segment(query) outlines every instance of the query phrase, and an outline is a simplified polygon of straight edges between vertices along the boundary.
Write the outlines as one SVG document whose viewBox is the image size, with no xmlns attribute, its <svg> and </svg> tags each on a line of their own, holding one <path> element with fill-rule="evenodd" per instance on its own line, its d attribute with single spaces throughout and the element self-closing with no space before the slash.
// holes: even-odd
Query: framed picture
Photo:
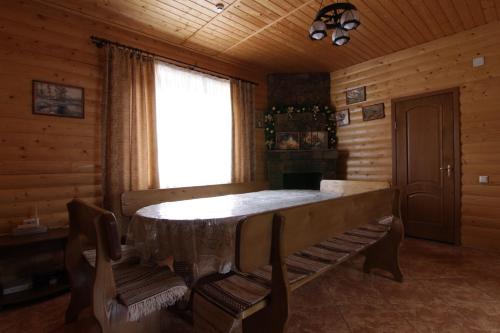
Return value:
<svg viewBox="0 0 500 333">
<path fill-rule="evenodd" d="M 363 87 L 353 88 L 355 89 L 350 89 L 346 91 L 346 104 L 350 105 L 351 104 L 362 102 L 366 100 L 366 88 L 364 85 Z"/>
<path fill-rule="evenodd" d="M 350 122 L 349 113 L 349 109 L 346 109 L 338 111 L 335 114 L 335 120 L 338 127 L 340 127 L 348 125 Z"/>
<path fill-rule="evenodd" d="M 83 88 L 53 83 L 34 80 L 32 85 L 33 101 L 33 114 L 44 115 L 78 118 L 84 118 L 84 90 Z"/>
<path fill-rule="evenodd" d="M 381 119 L 385 117 L 384 107 L 384 103 L 380 103 L 378 104 L 367 106 L 362 108 L 363 121 L 368 121 L 377 119 Z"/>
<path fill-rule="evenodd" d="M 328 133 L 325 131 L 317 131 L 315 132 L 311 132 L 311 149 L 327 149 L 328 147 Z"/>
<path fill-rule="evenodd" d="M 298 150 L 300 145 L 299 144 L 299 132 L 278 132 L 276 136 L 276 145 L 278 149 L 285 150 Z"/>
<path fill-rule="evenodd" d="M 306 131 L 308 132 L 300 132 L 300 149 L 307 150 L 311 149 L 312 147 L 312 136 L 310 131 Z"/>
</svg>

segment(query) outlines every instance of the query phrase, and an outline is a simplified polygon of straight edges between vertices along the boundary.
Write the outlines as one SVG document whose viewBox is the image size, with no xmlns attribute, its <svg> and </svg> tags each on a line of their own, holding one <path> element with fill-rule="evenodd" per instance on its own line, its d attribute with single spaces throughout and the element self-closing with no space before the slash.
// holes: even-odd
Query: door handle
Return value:
<svg viewBox="0 0 500 333">
<path fill-rule="evenodd" d="M 440 167 L 440 170 L 447 170 L 447 176 L 450 177 L 451 175 L 451 171 L 452 173 L 453 167 L 449 164 L 448 163 L 447 167 Z"/>
</svg>

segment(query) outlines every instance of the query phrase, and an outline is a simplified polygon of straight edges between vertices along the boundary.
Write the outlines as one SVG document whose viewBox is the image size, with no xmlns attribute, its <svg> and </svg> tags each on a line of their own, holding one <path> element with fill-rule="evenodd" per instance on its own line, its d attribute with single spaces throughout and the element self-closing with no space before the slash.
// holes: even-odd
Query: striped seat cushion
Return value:
<svg viewBox="0 0 500 333">
<path fill-rule="evenodd" d="M 364 250 L 385 236 L 390 228 L 389 217 L 383 217 L 384 223 L 374 222 L 351 230 L 286 257 L 287 278 L 290 285 L 299 284 L 302 279 L 323 273 Z M 249 274 L 232 273 L 218 280 L 201 285 L 197 288 L 197 292 L 224 309 L 237 318 L 241 318 L 242 313 L 263 301 L 270 293 L 272 269 L 271 265 L 267 265 Z"/>
<path fill-rule="evenodd" d="M 254 279 L 263 283 L 267 286 L 271 286 L 272 266 L 270 265 L 266 265 L 247 275 L 249 278 Z M 288 283 L 294 283 L 306 277 L 308 275 L 297 271 L 292 268 L 288 267 L 287 273 Z"/>
<path fill-rule="evenodd" d="M 270 287 L 265 283 L 261 282 L 254 278 L 238 274 L 231 274 L 219 280 L 204 284 L 197 288 L 197 292 L 204 296 L 208 299 L 220 306 L 235 317 L 240 318 L 241 313 L 262 301 L 270 294 Z"/>
<path fill-rule="evenodd" d="M 187 287 L 184 281 L 178 276 L 165 267 L 151 266 L 146 266 L 138 264 L 133 261 L 125 261 L 112 265 L 118 301 L 127 307 L 128 311 L 128 321 L 135 321 L 151 313 L 159 310 L 164 307 L 172 305 L 184 296 L 187 291 Z"/>
<path fill-rule="evenodd" d="M 129 245 L 121 245 L 121 251 L 122 255 L 120 260 L 111 262 L 113 266 L 118 263 L 132 261 L 135 263 L 139 263 L 140 259 L 140 253 L 133 247 Z M 96 249 L 89 250 L 83 251 L 83 255 L 87 261 L 91 265 L 89 266 L 95 267 L 96 257 Z"/>
</svg>

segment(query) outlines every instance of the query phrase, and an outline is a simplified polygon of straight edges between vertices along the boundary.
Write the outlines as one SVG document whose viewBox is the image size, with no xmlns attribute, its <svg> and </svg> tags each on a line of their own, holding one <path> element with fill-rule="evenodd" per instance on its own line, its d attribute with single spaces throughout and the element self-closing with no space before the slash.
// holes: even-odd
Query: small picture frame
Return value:
<svg viewBox="0 0 500 333">
<path fill-rule="evenodd" d="M 38 115 L 44 115 L 77 118 L 84 118 L 84 88 L 55 83 L 33 80 L 32 85 L 32 92 L 33 96 L 32 113 Z"/>
<path fill-rule="evenodd" d="M 337 127 L 341 127 L 346 126 L 350 123 L 350 120 L 349 109 L 343 109 L 345 110 L 340 110 L 335 113 L 335 119 L 337 126 Z"/>
<path fill-rule="evenodd" d="M 346 90 L 346 104 L 348 105 L 357 103 L 362 102 L 366 100 L 366 87 L 365 86 L 356 88 Z"/>
<path fill-rule="evenodd" d="M 378 103 L 380 104 L 376 104 L 368 106 L 362 108 L 362 111 L 363 121 L 369 121 L 379 119 L 381 119 L 385 117 L 384 107 L 384 103 Z"/>
<path fill-rule="evenodd" d="M 327 149 L 328 147 L 328 133 L 325 131 L 313 131 L 315 132 L 311 132 L 311 149 L 315 150 L 316 149 Z"/>
<path fill-rule="evenodd" d="M 310 131 L 306 131 L 308 132 L 300 132 L 300 149 L 305 150 L 310 150 L 312 147 L 312 136 Z"/>
<path fill-rule="evenodd" d="M 278 132 L 276 136 L 276 147 L 281 150 L 298 150 L 300 146 L 299 136 L 299 132 Z"/>
</svg>

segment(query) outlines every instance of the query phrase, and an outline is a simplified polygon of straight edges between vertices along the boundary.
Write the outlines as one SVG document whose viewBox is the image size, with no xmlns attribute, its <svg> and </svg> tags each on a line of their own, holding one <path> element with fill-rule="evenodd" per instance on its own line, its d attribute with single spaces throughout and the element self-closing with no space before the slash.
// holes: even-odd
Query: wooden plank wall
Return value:
<svg viewBox="0 0 500 333">
<path fill-rule="evenodd" d="M 500 23 L 496 22 L 363 63 L 331 73 L 331 93 L 332 101 L 338 109 L 346 108 L 345 89 L 366 85 L 368 101 L 349 107 L 351 114 L 351 124 L 338 130 L 339 144 L 338 148 L 342 151 L 342 178 L 350 179 L 390 180 L 392 176 L 391 125 L 391 99 L 447 88 L 460 87 L 462 175 L 462 241 L 464 245 L 478 248 L 500 250 L 500 56 Z M 385 104 L 386 119 L 363 122 L 360 107 L 380 102 Z M 477 55 L 485 56 L 485 65 L 478 68 L 472 68 L 472 58 Z M 479 185 L 478 175 L 490 175 L 490 185 Z"/>
<path fill-rule="evenodd" d="M 266 102 L 266 90 L 265 75 L 257 69 L 223 62 L 172 46 L 140 34 L 136 34 L 73 14 L 54 9 L 32 1 L 4 1 L 0 13 L 0 224 L 0 233 L 8 233 L 13 226 L 32 214 L 36 203 L 39 209 L 41 222 L 52 227 L 65 225 L 67 221 L 65 205 L 72 197 L 79 197 L 97 203 L 102 201 L 101 183 L 102 179 L 100 155 L 100 119 L 102 92 L 102 51 L 90 43 L 89 36 L 95 35 L 117 41 L 185 62 L 223 73 L 259 82 L 257 90 L 257 108 L 263 110 Z M 63 83 L 85 87 L 85 120 L 32 115 L 31 107 L 31 87 L 33 79 Z M 265 180 L 263 131 L 259 129 L 256 134 L 258 150 L 258 180 Z"/>
</svg>

